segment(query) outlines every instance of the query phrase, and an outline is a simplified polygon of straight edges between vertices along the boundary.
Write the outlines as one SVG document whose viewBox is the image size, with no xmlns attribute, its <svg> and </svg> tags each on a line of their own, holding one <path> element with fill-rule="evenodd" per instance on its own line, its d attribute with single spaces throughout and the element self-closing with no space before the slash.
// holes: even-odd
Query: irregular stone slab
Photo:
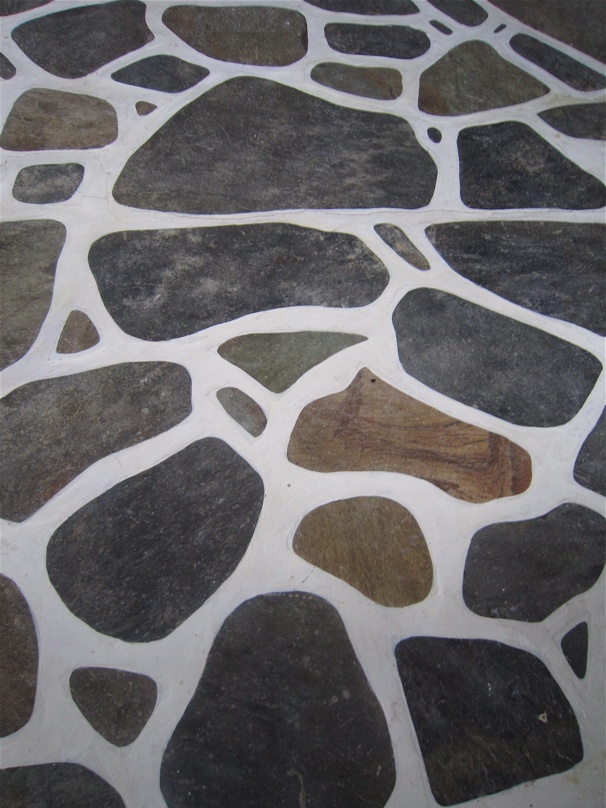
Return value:
<svg viewBox="0 0 606 808">
<path fill-rule="evenodd" d="M 377 233 L 399 256 L 418 269 L 423 270 L 429 270 L 430 266 L 427 260 L 423 255 L 408 238 L 400 228 L 391 224 L 385 223 L 375 225 L 374 229 Z"/>
<path fill-rule="evenodd" d="M 113 142 L 118 134 L 117 117 L 114 108 L 106 101 L 91 96 L 46 89 L 31 89 L 21 95 L 12 107 L 0 136 L 0 147 L 14 151 L 25 151 L 57 149 L 84 149 L 99 148 Z"/>
<path fill-rule="evenodd" d="M 111 78 L 122 83 L 165 92 L 178 93 L 195 85 L 208 76 L 210 71 L 202 66 L 190 63 L 174 56 L 166 55 L 158 55 L 147 58 L 125 67 L 113 73 Z"/>
<path fill-rule="evenodd" d="M 454 399 L 516 424 L 543 427 L 556 426 L 567 422 L 576 414 L 591 391 L 602 369 L 600 362 L 591 354 L 554 336 L 444 292 L 430 289 L 418 289 L 407 294 L 397 306 L 393 318 L 400 360 L 405 370 L 425 384 Z"/>
<path fill-rule="evenodd" d="M 84 176 L 84 167 L 77 163 L 66 163 L 28 166 L 20 170 L 16 178 L 13 188 L 13 196 L 18 200 L 25 203 L 44 204 L 65 201 L 73 195 L 79 186 Z"/>
<path fill-rule="evenodd" d="M 16 73 L 16 69 L 10 60 L 2 53 L 0 53 L 0 78 L 7 80 L 13 77 Z"/>
<path fill-rule="evenodd" d="M 47 551 L 47 569 L 51 582 L 69 609 L 95 630 L 129 642 L 148 642 L 164 638 L 198 609 L 236 569 L 251 540 L 263 502 L 263 484 L 259 475 L 223 441 L 212 438 L 196 442 L 159 464 L 117 485 L 76 512 L 52 535 Z"/>
<path fill-rule="evenodd" d="M 236 388 L 232 387 L 227 387 L 217 391 L 217 398 L 220 403 L 228 414 L 253 436 L 258 437 L 265 429 L 267 422 L 265 414 L 259 405 L 248 395 Z"/>
<path fill-rule="evenodd" d="M 158 107 L 151 103 L 144 101 L 138 101 L 135 103 L 135 107 L 137 114 L 142 115 L 147 115 L 154 111 Z"/>
<path fill-rule="evenodd" d="M 279 223 L 187 229 L 117 232 L 94 242 L 89 254 L 89 262 L 105 305 L 120 327 L 130 334 L 150 341 L 180 337 L 254 312 L 292 306 L 315 305 L 341 308 L 363 306 L 375 300 L 388 285 L 389 277 L 385 265 L 355 236 Z"/>
<path fill-rule="evenodd" d="M 37 336 L 50 305 L 57 262 L 65 240 L 66 230 L 62 223 L 51 220 L 0 222 L 0 323 L 0 370 L 19 360 L 28 351 Z"/>
<path fill-rule="evenodd" d="M 473 0 L 428 0 L 433 6 L 459 23 L 471 27 L 477 26 L 484 22 L 488 16 L 486 10 Z"/>
<path fill-rule="evenodd" d="M 359 55 L 368 55 L 407 59 L 413 59 L 425 53 L 430 48 L 430 40 L 423 31 L 400 25 L 386 26 L 378 26 L 337 23 L 330 23 L 325 26 L 325 36 L 330 47 L 334 50 L 344 53 Z"/>
<path fill-rule="evenodd" d="M 604 461 L 606 454 L 606 410 L 604 410 L 593 430 L 589 435 L 581 448 L 574 467 L 574 478 L 581 485 L 606 497 L 606 465 Z"/>
<path fill-rule="evenodd" d="M 312 5 L 327 10 L 338 12 L 350 13 L 368 15 L 405 15 L 418 13 L 418 8 L 412 0 L 374 0 L 370 3 L 366 0 L 305 0 Z"/>
<path fill-rule="evenodd" d="M 569 631 L 561 640 L 561 644 L 562 650 L 569 664 L 578 678 L 582 679 L 586 676 L 588 648 L 588 626 L 586 622 L 582 622 Z"/>
<path fill-rule="evenodd" d="M 12 38 L 33 62 L 55 76 L 71 79 L 86 76 L 106 64 L 150 42 L 155 37 L 145 23 L 146 4 L 137 0 L 116 0 L 115 2 L 98 4 L 59 11 L 24 23 L 13 30 Z"/>
<path fill-rule="evenodd" d="M 338 612 L 324 600 L 314 595 L 297 592 L 264 595 L 245 602 L 226 620 L 213 644 L 199 686 L 168 744 L 161 767 L 161 789 L 169 808 L 198 808 L 202 805 L 277 808 L 300 805 L 340 808 L 383 808 L 396 782 L 393 755 L 385 718 L 352 648 Z"/>
<path fill-rule="evenodd" d="M 477 284 L 511 301 L 544 314 L 572 322 L 606 336 L 606 275 L 604 271 L 604 256 L 606 252 L 606 227 L 600 224 L 577 224 L 556 222 L 498 221 L 440 223 L 425 230 L 431 242 L 455 271 Z"/>
<path fill-rule="evenodd" d="M 87 349 L 93 346 L 99 342 L 99 335 L 96 328 L 88 316 L 81 311 L 75 310 L 69 314 L 62 331 L 56 349 L 57 353 L 64 354 L 76 353 Z"/>
<path fill-rule="evenodd" d="M 288 459 L 297 465 L 316 471 L 389 471 L 407 474 L 427 480 L 454 497 L 472 502 L 485 502 L 496 498 L 518 494 L 527 489 L 531 479 L 531 463 L 529 455 L 522 449 L 505 438 L 457 420 L 408 396 L 379 379 L 367 369 L 362 369 L 346 390 L 317 400 L 303 409 L 292 432 L 288 449 Z"/>
<path fill-rule="evenodd" d="M 300 59 L 307 53 L 307 26 L 305 17 L 297 11 L 277 7 L 243 6 L 207 7 L 182 5 L 170 7 L 162 16 L 164 24 L 197 51 L 218 60 L 246 64 L 274 66 L 290 65 Z"/>
<path fill-rule="evenodd" d="M 600 208 L 606 204 L 606 188 L 600 180 L 581 169 L 552 146 L 527 125 L 516 122 L 504 122 L 496 124 L 463 129 L 458 136 L 460 167 L 461 199 L 467 207 L 484 209 L 539 208 L 560 208 L 574 210 Z"/>
<path fill-rule="evenodd" d="M 432 585 L 433 569 L 430 555 L 421 529 L 410 512 L 394 501 L 380 497 L 358 497 L 331 502 L 318 508 L 305 516 L 296 531 L 293 542 L 294 551 L 310 563 L 345 581 L 379 604 L 391 607 L 404 607 L 421 601 L 428 595 Z"/>
<path fill-rule="evenodd" d="M 153 713 L 157 697 L 157 687 L 153 679 L 147 676 L 122 670 L 105 668 L 78 668 L 70 675 L 70 688 L 73 699 L 82 713 L 95 730 L 111 743 L 119 747 L 128 745 L 136 739 Z"/>
<path fill-rule="evenodd" d="M 541 517 L 525 521 L 494 524 L 479 530 L 472 539 L 465 565 L 463 592 L 465 603 L 472 611 L 485 617 L 513 619 L 529 622 L 541 621 L 569 600 L 593 586 L 600 576 L 606 561 L 606 531 L 603 517 L 581 506 L 569 504 L 561 506 Z"/>
<path fill-rule="evenodd" d="M 37 765 L 9 768 L 0 771 L 0 788 L 5 805 L 11 808 L 125 808 L 124 802 L 116 790 L 98 775 L 81 765 L 72 763 L 49 763 Z"/>
<path fill-rule="evenodd" d="M 511 39 L 510 44 L 514 51 L 560 80 L 577 90 L 586 91 L 598 90 L 606 87 L 606 77 L 550 46 L 530 36 L 523 34 L 517 34 Z"/>
<path fill-rule="evenodd" d="M 242 369 L 271 391 L 277 393 L 285 391 L 310 369 L 336 353 L 350 346 L 366 340 L 361 335 L 329 332 L 304 331 L 291 333 L 253 334 L 240 336 L 223 343 L 218 350 L 219 354 L 228 361 Z"/>
<path fill-rule="evenodd" d="M 18 587 L 10 578 L 0 574 L 0 737 L 5 737 L 17 731 L 27 724 L 33 712 L 37 684 L 38 648 L 36 632 L 31 612 L 28 603 Z"/>
<path fill-rule="evenodd" d="M 433 161 L 419 145 L 409 124 L 394 116 L 344 108 L 283 85 L 252 77 L 239 77 L 212 89 L 178 112 L 129 159 L 112 192 L 119 203 L 149 209 L 208 214 L 296 208 L 356 208 L 383 207 L 416 208 L 430 203 L 438 171 Z"/>
<path fill-rule="evenodd" d="M 78 374 L 29 383 L 11 392 L 0 401 L 0 442 L 4 449 L 0 456 L 0 493 L 2 497 L 1 516 L 18 522 L 26 519 L 89 466 L 101 458 L 166 431 L 184 419 L 191 412 L 191 383 L 189 375 L 183 367 L 165 362 L 123 363 L 122 364 Z"/>
<path fill-rule="evenodd" d="M 385 100 L 395 99 L 402 94 L 402 78 L 400 72 L 389 68 L 371 67 L 359 67 L 334 63 L 322 63 L 315 66 L 311 72 L 311 78 L 320 84 L 341 91 L 360 96 Z"/>
<path fill-rule="evenodd" d="M 569 136 L 597 140 L 606 140 L 606 103 L 597 103 L 589 104 L 576 104 L 553 108 L 540 113 L 539 116 L 553 128 Z"/>
<path fill-rule="evenodd" d="M 577 720 L 564 694 L 544 664 L 532 654 L 495 641 L 439 638 L 435 637 L 413 637 L 399 643 L 396 648 L 396 660 L 433 795 L 440 805 L 453 805 L 507 789 L 517 785 L 568 770 L 583 758 L 583 747 Z"/>
<path fill-rule="evenodd" d="M 461 115 L 523 103 L 546 94 L 550 89 L 525 72 L 504 59 L 490 45 L 480 41 L 468 41 L 458 45 L 421 74 L 419 92 L 419 109 L 430 114 L 448 116 Z"/>
</svg>

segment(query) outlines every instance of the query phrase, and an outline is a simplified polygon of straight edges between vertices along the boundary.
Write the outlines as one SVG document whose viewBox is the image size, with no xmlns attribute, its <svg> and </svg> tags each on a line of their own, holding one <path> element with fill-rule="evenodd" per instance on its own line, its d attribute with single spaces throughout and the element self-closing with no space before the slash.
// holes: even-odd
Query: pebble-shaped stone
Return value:
<svg viewBox="0 0 606 808">
<path fill-rule="evenodd" d="M 430 40 L 424 32 L 410 27 L 401 25 L 379 26 L 339 23 L 330 23 L 325 26 L 325 36 L 330 47 L 334 50 L 346 54 L 375 56 L 405 59 L 414 59 L 425 53 L 430 48 Z"/>
<path fill-rule="evenodd" d="M 217 391 L 217 398 L 219 402 L 228 414 L 254 437 L 260 436 L 266 427 L 267 421 L 266 415 L 260 406 L 249 396 L 237 388 L 231 387 L 226 387 Z"/>
<path fill-rule="evenodd" d="M 78 163 L 64 163 L 27 166 L 20 170 L 16 178 L 13 188 L 13 195 L 18 201 L 36 204 L 44 204 L 65 201 L 73 196 L 82 181 L 84 174 L 84 167 Z"/>
<path fill-rule="evenodd" d="M 120 69 L 112 74 L 113 79 L 121 83 L 164 92 L 177 93 L 194 86 L 208 76 L 210 71 L 202 66 L 190 63 L 177 57 L 169 55 L 158 55 L 149 57 Z"/>
</svg>

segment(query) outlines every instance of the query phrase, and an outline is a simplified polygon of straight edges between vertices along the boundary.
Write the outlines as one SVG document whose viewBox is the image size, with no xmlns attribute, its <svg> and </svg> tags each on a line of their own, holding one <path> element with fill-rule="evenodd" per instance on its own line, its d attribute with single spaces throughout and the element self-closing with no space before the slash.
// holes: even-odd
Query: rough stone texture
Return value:
<svg viewBox="0 0 606 808">
<path fill-rule="evenodd" d="M 396 649 L 397 664 L 433 794 L 439 805 L 453 805 L 570 769 L 583 758 L 583 748 L 577 720 L 568 701 L 544 664 L 530 653 L 494 641 L 421 637 L 413 637 L 399 643 Z"/>
<path fill-rule="evenodd" d="M 591 354 L 554 336 L 442 291 L 419 288 L 407 294 L 397 306 L 393 318 L 400 360 L 406 371 L 425 384 L 459 401 L 516 424 L 543 427 L 560 425 L 570 420 L 581 407 L 594 385 L 602 369 L 600 362 Z"/>
<path fill-rule="evenodd" d="M 404 232 L 398 227 L 388 223 L 374 225 L 374 228 L 377 233 L 399 256 L 418 269 L 423 270 L 428 270 L 430 266 L 427 260 L 408 238 Z"/>
<path fill-rule="evenodd" d="M 2 793 L 4 804 L 7 808 L 125 808 L 124 802 L 116 790 L 98 775 L 81 765 L 72 763 L 47 763 L 43 764 L 11 768 L 0 770 L 0 793 Z"/>
<path fill-rule="evenodd" d="M 394 501 L 380 497 L 357 497 L 329 503 L 314 510 L 303 519 L 294 536 L 293 547 L 295 552 L 310 563 L 345 581 L 379 604 L 391 607 L 403 607 L 422 601 L 431 589 L 433 574 L 431 558 L 421 529 L 410 512 Z"/>
<path fill-rule="evenodd" d="M 484 22 L 488 16 L 486 10 L 473 0 L 428 0 L 433 6 L 459 23 L 471 27 L 477 26 Z"/>
<path fill-rule="evenodd" d="M 366 15 L 405 15 L 418 13 L 418 8 L 412 0 L 369 0 L 336 0 L 306 0 L 306 2 L 314 6 L 327 10 L 339 12 L 352 13 Z"/>
<path fill-rule="evenodd" d="M 322 63 L 315 66 L 311 72 L 311 78 L 321 84 L 337 90 L 360 96 L 385 100 L 397 99 L 402 93 L 402 78 L 400 72 L 394 69 L 377 67 L 359 67 L 335 63 Z"/>
<path fill-rule="evenodd" d="M 116 0 L 116 2 L 97 4 L 60 11 L 26 22 L 14 29 L 12 38 L 32 61 L 53 75 L 70 79 L 83 77 L 112 61 L 143 46 L 154 38 L 145 21 L 146 4 L 137 0 Z"/>
<path fill-rule="evenodd" d="M 0 737 L 5 737 L 17 731 L 27 724 L 33 711 L 36 692 L 38 659 L 38 647 L 35 627 L 28 603 L 16 584 L 6 576 L 0 574 Z"/>
<path fill-rule="evenodd" d="M 235 570 L 251 540 L 263 502 L 263 484 L 259 475 L 223 441 L 211 437 L 194 443 L 163 462 L 117 485 L 76 512 L 52 536 L 47 549 L 47 567 L 50 580 L 69 609 L 96 630 L 129 642 L 147 642 L 164 638 L 198 609 Z"/>
<path fill-rule="evenodd" d="M 518 122 L 503 122 L 496 124 L 463 129 L 458 136 L 460 164 L 461 199 L 467 207 L 484 209 L 537 208 L 560 208 L 576 210 L 599 208 L 606 204 L 606 188 L 600 180 L 581 169 L 526 125 Z"/>
<path fill-rule="evenodd" d="M 14 151 L 26 151 L 60 149 L 88 149 L 102 147 L 114 141 L 118 134 L 117 117 L 114 108 L 104 100 L 86 95 L 39 88 L 26 91 L 20 96 L 12 107 L 0 136 L 0 147 Z"/>
<path fill-rule="evenodd" d="M 130 334 L 148 340 L 160 340 L 180 337 L 254 312 L 291 306 L 312 305 L 344 308 L 362 306 L 374 301 L 387 286 L 389 276 L 384 264 L 355 236 L 278 223 L 186 229 L 118 232 L 99 239 L 90 250 L 89 261 L 105 305 L 120 327 Z"/>
<path fill-rule="evenodd" d="M 135 103 L 135 107 L 137 114 L 142 115 L 147 115 L 154 111 L 158 107 L 151 103 L 144 101 L 138 101 Z"/>
<path fill-rule="evenodd" d="M 13 77 L 16 73 L 16 69 L 10 60 L 2 53 L 0 53 L 0 78 L 7 80 Z"/>
<path fill-rule="evenodd" d="M 276 66 L 288 65 L 301 59 L 307 53 L 307 26 L 305 17 L 297 11 L 275 7 L 232 6 L 222 7 L 180 6 L 169 8 L 161 17 L 166 26 L 196 50 L 217 60 L 246 64 Z"/>
<path fill-rule="evenodd" d="M 436 166 L 417 141 L 409 124 L 393 116 L 341 107 L 286 86 L 254 77 L 239 77 L 215 87 L 178 112 L 129 159 L 112 192 L 119 203 L 149 209 L 208 214 L 296 208 L 352 208 L 385 207 L 418 208 L 430 203 L 437 175 Z"/>
<path fill-rule="evenodd" d="M 430 114 L 447 116 L 462 115 L 522 103 L 546 94 L 550 89 L 527 73 L 504 59 L 489 45 L 479 40 L 459 44 L 421 74 L 419 93 L 419 109 Z"/>
<path fill-rule="evenodd" d="M 168 55 L 157 55 L 149 57 L 120 69 L 112 74 L 112 78 L 118 82 L 150 89 L 172 93 L 180 92 L 193 86 L 209 75 L 209 70 L 201 66 L 187 62 L 177 57 Z"/>
<path fill-rule="evenodd" d="M 57 353 L 66 354 L 79 352 L 87 349 L 93 346 L 99 342 L 99 335 L 96 328 L 88 316 L 81 311 L 75 310 L 69 314 L 62 331 L 56 349 Z"/>
<path fill-rule="evenodd" d="M 562 650 L 567 660 L 577 677 L 581 679 L 586 676 L 588 648 L 588 626 L 586 622 L 582 622 L 565 634 L 561 641 Z"/>
<path fill-rule="evenodd" d="M 529 486 L 531 478 L 531 460 L 526 452 L 505 438 L 457 420 L 408 396 L 377 378 L 371 371 L 363 369 L 346 390 L 317 400 L 303 409 L 292 432 L 288 450 L 288 459 L 295 464 L 317 471 L 393 471 L 426 479 L 452 496 L 472 502 L 482 502 L 523 492 Z"/>
<path fill-rule="evenodd" d="M 189 375 L 182 366 L 164 362 L 122 364 L 78 374 L 29 383 L 11 392 L 0 401 L 0 442 L 4 449 L 0 456 L 0 492 L 2 496 L 1 514 L 3 518 L 22 521 L 35 512 L 56 493 L 98 459 L 164 432 L 184 419 L 191 411 L 191 384 Z"/>
<path fill-rule="evenodd" d="M 17 361 L 28 351 L 35 339 L 46 316 L 50 304 L 57 261 L 65 240 L 66 230 L 63 224 L 50 220 L 37 220 L 0 223 L 0 323 L 0 370 Z"/>
<path fill-rule="evenodd" d="M 589 435 L 581 448 L 574 467 L 574 478 L 581 485 L 606 496 L 606 465 L 604 461 L 606 454 L 606 410 L 604 410 L 593 430 Z"/>
<path fill-rule="evenodd" d="M 558 50 L 530 36 L 523 34 L 516 34 L 509 43 L 515 52 L 542 68 L 558 79 L 577 90 L 584 91 L 593 91 L 606 87 L 606 77 L 584 65 Z"/>
<path fill-rule="evenodd" d="M 259 405 L 248 395 L 236 388 L 232 387 L 227 387 L 217 391 L 217 398 L 227 413 L 246 430 L 255 437 L 258 437 L 265 429 L 267 422 L 265 414 Z"/>
<path fill-rule="evenodd" d="M 19 13 L 45 5 L 51 2 L 51 0 L 0 0 L 0 16 L 7 16 Z"/>
<path fill-rule="evenodd" d="M 553 108 L 539 114 L 542 119 L 555 129 L 569 136 L 597 140 L 606 140 L 606 103 L 597 103 L 588 104 L 576 104 Z"/>
<path fill-rule="evenodd" d="M 252 334 L 235 337 L 221 345 L 218 350 L 219 354 L 228 361 L 242 369 L 271 391 L 277 393 L 285 391 L 310 369 L 341 350 L 367 339 L 359 335 L 331 332 L 304 331 L 289 333 Z"/>
<path fill-rule="evenodd" d="M 82 713 L 96 731 L 111 743 L 119 747 L 128 745 L 136 739 L 149 719 L 155 707 L 157 695 L 157 687 L 153 679 L 147 676 L 122 670 L 106 668 L 78 668 L 72 672 L 70 679 L 70 688 L 73 699 Z"/>
<path fill-rule="evenodd" d="M 328 43 L 331 48 L 342 53 L 361 55 L 368 55 L 407 59 L 413 59 L 425 53 L 430 48 L 430 40 L 423 31 L 400 25 L 384 26 L 376 26 L 340 23 L 330 23 L 325 26 L 325 35 Z"/>
<path fill-rule="evenodd" d="M 337 610 L 315 595 L 296 593 L 263 595 L 243 603 L 225 622 L 214 643 L 198 688 L 167 746 L 161 769 L 161 788 L 169 808 L 217 808 L 228 805 L 243 808 L 280 808 L 299 805 L 339 808 L 383 808 L 396 782 L 393 755 L 385 718 L 354 653 Z"/>
<path fill-rule="evenodd" d="M 465 566 L 463 592 L 465 602 L 472 611 L 482 616 L 536 622 L 541 621 L 569 600 L 593 586 L 602 572 L 606 559 L 606 535 L 604 519 L 598 514 L 579 505 L 566 504 L 561 506 L 541 517 L 524 521 L 493 524 L 478 531 L 472 539 Z"/>
<path fill-rule="evenodd" d="M 65 201 L 73 195 L 79 186 L 84 176 L 84 167 L 77 163 L 66 163 L 28 166 L 20 170 L 16 178 L 13 188 L 13 195 L 17 200 L 27 203 L 44 204 Z"/>
<path fill-rule="evenodd" d="M 606 274 L 603 269 L 606 252 L 606 227 L 600 224 L 512 221 L 478 221 L 439 224 L 428 227 L 426 233 L 436 248 L 454 270 L 475 283 L 511 301 L 544 314 L 572 322 L 606 336 Z"/>
</svg>

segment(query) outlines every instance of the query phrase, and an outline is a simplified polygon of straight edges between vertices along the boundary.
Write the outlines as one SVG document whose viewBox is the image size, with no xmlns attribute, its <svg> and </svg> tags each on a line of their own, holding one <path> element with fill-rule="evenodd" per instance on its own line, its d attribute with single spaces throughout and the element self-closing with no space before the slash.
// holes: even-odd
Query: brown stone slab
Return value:
<svg viewBox="0 0 606 808">
<path fill-rule="evenodd" d="M 80 311 L 74 310 L 69 315 L 60 336 L 56 349 L 58 353 L 76 353 L 87 349 L 93 346 L 99 342 L 99 335 L 95 326 L 87 315 Z"/>
</svg>

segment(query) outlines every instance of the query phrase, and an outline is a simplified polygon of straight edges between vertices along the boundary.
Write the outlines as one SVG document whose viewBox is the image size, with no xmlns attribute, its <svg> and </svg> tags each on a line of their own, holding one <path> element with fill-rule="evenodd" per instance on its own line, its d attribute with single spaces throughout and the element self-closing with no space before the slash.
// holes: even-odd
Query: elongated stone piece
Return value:
<svg viewBox="0 0 606 808">
<path fill-rule="evenodd" d="M 575 104 L 552 108 L 539 114 L 542 119 L 555 129 L 571 137 L 598 140 L 606 140 L 606 103 L 597 103 L 588 104 Z"/>
<path fill-rule="evenodd" d="M 405 15 L 418 13 L 418 8 L 412 0 L 370 0 L 305 0 L 309 4 L 323 9 L 337 12 L 358 14 L 365 15 Z"/>
<path fill-rule="evenodd" d="M 488 17 L 487 11 L 478 3 L 473 0 L 428 0 L 433 6 L 459 23 L 470 27 L 474 27 L 483 23 Z"/>
<path fill-rule="evenodd" d="M 113 73 L 111 78 L 121 83 L 171 93 L 178 93 L 195 85 L 209 75 L 209 70 L 201 66 L 190 63 L 172 55 L 156 55 L 127 66 Z"/>
<path fill-rule="evenodd" d="M 399 256 L 418 269 L 422 270 L 426 270 L 430 269 L 430 265 L 425 257 L 414 245 L 400 228 L 391 224 L 385 223 L 375 225 L 374 229 L 377 233 Z"/>
<path fill-rule="evenodd" d="M 124 802 L 116 790 L 102 778 L 84 766 L 72 763 L 48 763 L 0 770 L 0 788 L 5 806 L 9 808 L 125 808 Z"/>
<path fill-rule="evenodd" d="M 316 65 L 311 72 L 311 78 L 318 83 L 337 90 L 360 96 L 385 100 L 398 98 L 402 92 L 402 77 L 400 72 L 391 68 L 371 67 L 361 67 L 327 62 Z"/>
<path fill-rule="evenodd" d="M 558 50 L 526 34 L 516 34 L 511 40 L 511 46 L 515 52 L 548 72 L 574 89 L 582 91 L 592 91 L 606 88 L 606 77 Z"/>
<path fill-rule="evenodd" d="M 413 59 L 425 53 L 430 48 L 430 41 L 426 34 L 422 31 L 402 25 L 378 26 L 338 23 L 330 23 L 325 26 L 325 34 L 328 44 L 333 50 L 343 53 L 359 55 L 366 55 L 407 59 Z"/>
<path fill-rule="evenodd" d="M 265 414 L 259 405 L 249 396 L 239 389 L 232 387 L 227 387 L 217 391 L 217 398 L 227 413 L 254 437 L 258 437 L 265 429 L 267 422 Z"/>
</svg>

